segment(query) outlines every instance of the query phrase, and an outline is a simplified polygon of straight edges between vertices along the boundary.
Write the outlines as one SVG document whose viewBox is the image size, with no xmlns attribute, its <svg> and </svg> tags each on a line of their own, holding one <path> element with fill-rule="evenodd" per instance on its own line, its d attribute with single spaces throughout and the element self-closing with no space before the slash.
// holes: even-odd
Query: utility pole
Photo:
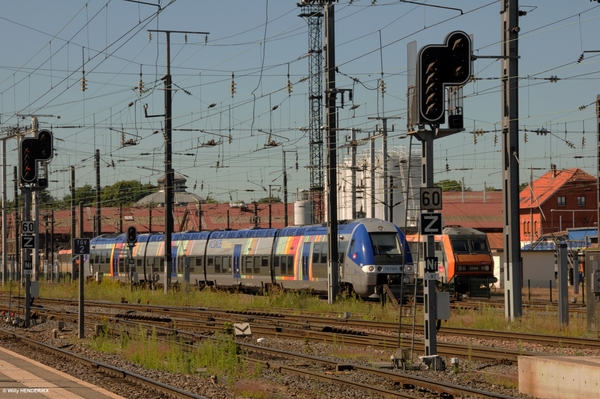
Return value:
<svg viewBox="0 0 600 399">
<path fill-rule="evenodd" d="M 329 279 L 328 290 L 328 303 L 334 303 L 339 293 L 338 243 L 338 222 L 337 213 L 338 209 L 337 196 L 337 118 L 336 99 L 337 93 L 335 85 L 335 29 L 334 6 L 330 1 L 329 4 L 325 4 L 325 42 L 326 60 L 325 64 L 326 78 L 326 93 L 327 105 L 326 109 L 327 121 L 327 174 L 328 202 L 327 211 L 328 241 L 328 275 Z"/>
<path fill-rule="evenodd" d="M 76 258 L 78 258 L 79 267 L 78 278 L 78 338 L 83 339 L 85 336 L 85 327 L 84 304 L 84 255 L 80 255 Z M 80 200 L 79 205 L 79 237 L 83 238 L 84 236 L 83 204 Z M 72 253 L 74 256 L 75 250 L 75 240 L 72 236 Z"/>
<path fill-rule="evenodd" d="M 96 183 L 96 218 L 95 222 L 96 228 L 95 227 L 96 232 L 96 236 L 100 236 L 102 234 L 101 225 L 101 215 L 100 192 L 101 191 L 100 184 L 100 156 L 99 149 L 96 149 L 95 154 Z"/>
<path fill-rule="evenodd" d="M 512 321 L 522 316 L 522 274 L 520 247 L 519 198 L 519 170 L 518 159 L 519 155 L 518 126 L 519 119 L 518 106 L 519 102 L 518 89 L 518 34 L 519 30 L 518 19 L 519 11 L 518 0 L 503 0 L 501 4 L 502 48 L 501 71 L 502 85 L 502 142 L 503 150 L 502 163 L 503 185 L 505 192 L 503 198 L 505 215 L 504 219 L 505 287 L 505 318 Z"/>
<path fill-rule="evenodd" d="M 174 172 L 172 168 L 172 80 L 170 68 L 170 33 L 195 34 L 209 35 L 209 32 L 199 32 L 168 30 L 149 30 L 149 32 L 161 32 L 166 34 L 166 74 L 163 78 L 165 87 L 164 106 L 165 114 L 164 112 L 165 127 L 164 131 L 165 149 L 165 223 L 164 278 L 164 294 L 167 294 L 171 282 L 172 258 L 171 252 L 173 227 L 174 222 L 173 209 L 173 178 Z M 146 118 L 151 116 L 146 114 Z M 150 115 L 154 117 L 160 115 Z"/>
<path fill-rule="evenodd" d="M 8 243 L 6 238 L 8 237 L 6 224 L 7 218 L 7 213 L 6 209 L 7 201 L 7 190 L 6 157 L 6 140 L 2 140 L 2 238 L 3 236 L 2 245 L 2 286 L 4 286 L 7 280 L 7 265 Z"/>
<path fill-rule="evenodd" d="M 70 242 L 75 242 L 73 241 L 76 236 L 76 225 L 75 190 L 75 170 L 74 166 L 70 166 L 71 176 L 71 233 Z M 75 276 L 76 264 L 76 260 L 73 256 L 71 262 L 72 263 L 71 268 L 71 280 L 72 282 Z"/>
<path fill-rule="evenodd" d="M 382 121 L 382 128 L 381 132 L 382 138 L 382 156 L 383 178 L 383 195 L 384 213 L 383 220 L 394 222 L 389 216 L 389 212 L 388 208 L 390 203 L 389 193 L 388 174 L 388 161 L 387 138 L 388 134 L 387 121 L 390 119 L 398 119 L 398 117 L 371 117 L 367 119 L 374 119 Z"/>
<path fill-rule="evenodd" d="M 287 175 L 286 156 L 286 152 L 295 152 L 297 157 L 297 150 L 289 150 L 287 151 L 282 149 L 283 166 L 283 192 L 284 196 L 283 200 L 285 205 L 284 208 L 284 227 L 287 227 L 289 225 L 288 206 L 288 179 Z M 296 161 L 296 170 L 298 165 Z"/>
</svg>

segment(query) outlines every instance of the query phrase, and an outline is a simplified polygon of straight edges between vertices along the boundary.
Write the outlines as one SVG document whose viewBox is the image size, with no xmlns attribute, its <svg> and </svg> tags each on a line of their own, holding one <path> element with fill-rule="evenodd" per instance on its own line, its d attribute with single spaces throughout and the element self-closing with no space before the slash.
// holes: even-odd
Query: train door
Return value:
<svg viewBox="0 0 600 399">
<path fill-rule="evenodd" d="M 177 259 L 177 275 L 179 276 L 183 276 L 184 272 L 185 258 L 184 256 L 178 256 Z"/>
<path fill-rule="evenodd" d="M 178 266 L 179 264 L 177 255 L 178 249 L 176 245 L 171 247 L 171 257 L 172 261 L 171 270 L 171 274 L 172 278 L 177 276 Z"/>
<path fill-rule="evenodd" d="M 309 272 L 310 266 L 310 255 L 311 243 L 309 242 L 303 244 L 302 257 L 301 261 L 302 263 L 302 275 L 303 273 L 302 279 L 305 280 L 310 280 L 310 276 Z"/>
<path fill-rule="evenodd" d="M 242 244 L 236 244 L 235 246 L 234 244 L 233 261 L 233 269 L 232 267 L 233 275 L 234 279 L 236 279 L 236 283 L 239 283 L 240 275 L 241 253 Z"/>
<path fill-rule="evenodd" d="M 122 270 L 124 266 L 122 263 L 122 259 L 121 254 L 122 250 L 119 248 L 115 248 L 115 250 L 113 256 L 113 264 L 112 269 L 111 271 L 113 276 L 118 276 L 124 272 L 123 270 Z"/>
</svg>

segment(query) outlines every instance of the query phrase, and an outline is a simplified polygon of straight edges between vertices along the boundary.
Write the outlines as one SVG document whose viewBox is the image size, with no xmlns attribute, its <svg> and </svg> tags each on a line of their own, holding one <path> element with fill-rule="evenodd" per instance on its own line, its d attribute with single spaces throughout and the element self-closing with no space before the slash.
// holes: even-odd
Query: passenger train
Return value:
<svg viewBox="0 0 600 399">
<path fill-rule="evenodd" d="M 438 260 L 439 286 L 458 297 L 464 294 L 472 296 L 489 296 L 491 284 L 497 283 L 497 279 L 494 275 L 494 268 L 493 259 L 486 234 L 473 228 L 468 228 L 455 225 L 448 225 L 443 230 L 441 235 L 434 236 L 435 256 Z M 425 251 L 426 236 L 416 235 L 408 235 L 407 240 L 421 276 L 424 266 L 426 256 Z"/>
<path fill-rule="evenodd" d="M 171 252 L 172 258 L 171 281 L 178 282 L 188 281 L 199 286 L 232 287 L 247 291 L 260 291 L 278 287 L 285 290 L 309 290 L 316 294 L 326 294 L 328 290 L 327 250 L 327 225 L 310 225 L 271 229 L 257 229 L 218 231 L 186 232 L 173 234 Z M 340 222 L 338 228 L 338 243 L 341 292 L 356 294 L 365 299 L 379 299 L 381 285 L 385 284 L 399 291 L 400 283 L 414 283 L 414 268 L 410 250 L 400 229 L 392 223 L 372 218 Z M 129 270 L 130 255 L 125 234 L 103 235 L 92 239 L 90 243 L 90 254 L 85 263 L 86 273 L 125 281 L 139 279 L 140 282 L 163 281 L 164 269 L 164 234 L 138 234 L 136 243 L 131 252 L 133 270 Z"/>
</svg>

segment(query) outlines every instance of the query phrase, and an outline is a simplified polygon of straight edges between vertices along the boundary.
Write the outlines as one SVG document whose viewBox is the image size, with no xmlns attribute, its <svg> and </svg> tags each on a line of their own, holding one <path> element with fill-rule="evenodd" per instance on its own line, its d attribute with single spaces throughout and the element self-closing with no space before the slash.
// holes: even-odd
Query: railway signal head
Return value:
<svg viewBox="0 0 600 399">
<path fill-rule="evenodd" d="M 47 161 L 53 158 L 53 137 L 51 132 L 47 130 L 43 130 L 38 133 L 38 137 L 37 137 L 39 149 L 38 160 Z"/>
<path fill-rule="evenodd" d="M 429 46 L 421 50 L 419 58 L 420 62 L 419 106 L 421 119 L 425 122 L 432 123 L 444 123 L 444 95 L 443 66 L 445 47 Z"/>
<path fill-rule="evenodd" d="M 443 45 L 429 45 L 422 48 L 419 53 L 418 65 L 419 80 L 418 84 L 419 102 L 419 117 L 420 123 L 441 124 L 445 123 L 445 86 L 462 86 L 469 81 L 471 74 L 471 38 L 465 33 L 461 31 L 454 31 L 447 36 Z"/>
<path fill-rule="evenodd" d="M 20 144 L 21 166 L 21 181 L 24 183 L 29 183 L 34 182 L 37 176 L 36 145 L 37 140 L 33 138 L 27 137 L 22 140 Z"/>
<path fill-rule="evenodd" d="M 47 130 L 38 131 L 37 137 L 26 137 L 22 139 L 19 146 L 20 162 L 20 172 L 21 182 L 26 183 L 32 183 L 36 181 L 38 173 L 37 166 L 38 161 L 49 161 L 53 156 L 53 136 L 51 132 Z"/>
<path fill-rule="evenodd" d="M 137 240 L 137 231 L 135 227 L 134 226 L 130 226 L 127 230 L 127 234 L 126 236 L 128 245 L 132 245 L 136 244 Z"/>
<path fill-rule="evenodd" d="M 465 84 L 469 81 L 471 74 L 471 38 L 465 33 L 461 31 L 456 31 L 449 34 L 446 39 L 448 51 L 448 67 L 445 78 L 444 83 L 448 85 L 454 85 L 459 86 Z"/>
</svg>

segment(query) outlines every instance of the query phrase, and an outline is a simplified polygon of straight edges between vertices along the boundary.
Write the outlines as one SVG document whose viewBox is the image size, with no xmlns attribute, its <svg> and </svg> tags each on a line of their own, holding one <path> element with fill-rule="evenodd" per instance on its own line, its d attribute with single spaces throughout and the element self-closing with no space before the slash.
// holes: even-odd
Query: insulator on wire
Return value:
<svg viewBox="0 0 600 399">
<path fill-rule="evenodd" d="M 86 77 L 82 77 L 81 82 L 81 89 L 82 91 L 86 91 L 87 87 L 87 82 L 85 78 Z"/>
<path fill-rule="evenodd" d="M 234 73 L 232 73 L 232 79 L 230 85 L 230 91 L 232 98 L 236 92 L 236 84 L 234 80 Z"/>
<path fill-rule="evenodd" d="M 379 89 L 380 93 L 384 94 L 386 91 L 386 85 L 384 80 L 382 79 L 380 82 Z"/>
<path fill-rule="evenodd" d="M 148 35 L 148 41 L 151 42 L 152 40 L 152 32 L 149 32 Z"/>
</svg>

